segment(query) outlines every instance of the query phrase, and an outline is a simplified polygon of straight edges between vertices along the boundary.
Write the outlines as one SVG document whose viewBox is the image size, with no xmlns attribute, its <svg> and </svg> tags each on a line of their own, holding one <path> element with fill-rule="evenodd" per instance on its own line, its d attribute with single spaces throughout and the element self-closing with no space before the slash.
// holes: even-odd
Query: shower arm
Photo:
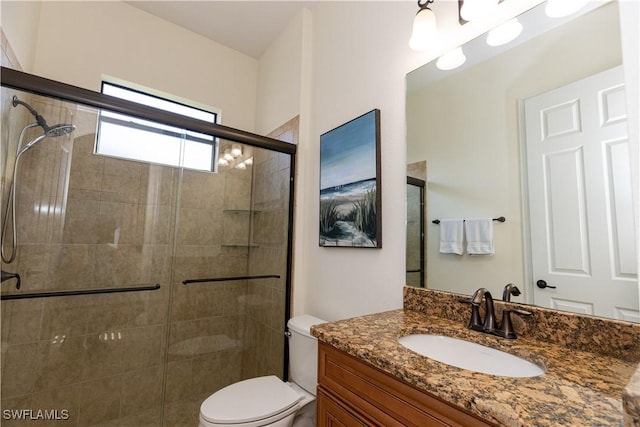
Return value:
<svg viewBox="0 0 640 427">
<path fill-rule="evenodd" d="M 19 100 L 17 96 L 14 95 L 12 99 L 12 104 L 15 108 L 17 105 L 21 105 L 24 107 L 36 118 L 37 124 L 47 131 L 48 127 L 47 123 L 43 116 L 42 116 L 32 107 L 28 104 L 24 102 Z"/>
</svg>

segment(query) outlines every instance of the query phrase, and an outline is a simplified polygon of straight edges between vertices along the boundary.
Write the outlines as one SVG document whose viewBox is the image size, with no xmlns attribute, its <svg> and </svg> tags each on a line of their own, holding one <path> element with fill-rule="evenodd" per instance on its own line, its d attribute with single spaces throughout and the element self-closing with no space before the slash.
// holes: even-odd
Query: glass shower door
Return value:
<svg viewBox="0 0 640 427">
<path fill-rule="evenodd" d="M 424 190 L 425 182 L 419 179 L 407 177 L 407 224 L 406 228 L 407 232 L 406 239 L 406 286 L 425 287 L 425 269 L 424 246 Z"/>
<path fill-rule="evenodd" d="M 76 126 L 71 134 L 44 139 L 20 156 L 16 184 L 17 253 L 14 261 L 1 263 L 3 272 L 20 274 L 21 285 L 19 290 L 13 277 L 2 282 L 1 322 L 2 330 L 2 426 L 30 425 L 29 417 L 46 412 L 47 417 L 64 417 L 68 426 L 174 426 L 197 425 L 200 402 L 229 383 L 259 375 L 285 376 L 284 329 L 288 310 L 290 242 L 290 195 L 293 155 L 221 139 L 221 150 L 237 149 L 241 152 L 215 174 L 96 155 L 94 149 L 99 110 L 2 87 L 2 144 L 3 208 L 8 196 L 21 131 L 34 120 L 29 113 L 10 106 L 14 94 L 35 108 L 48 120 Z M 43 132 L 35 127 L 27 129 L 23 141 L 32 141 Z"/>
<path fill-rule="evenodd" d="M 285 322 L 290 161 L 289 156 L 258 148 L 221 141 L 221 154 L 233 145 L 239 153 L 226 165 L 220 165 L 217 175 L 185 170 L 181 172 L 176 227 L 175 272 L 173 283 L 168 353 L 165 416 L 169 425 L 182 425 L 186 413 L 190 424 L 196 425 L 201 402 L 214 392 L 229 384 L 258 375 L 275 375 L 284 378 L 284 326 Z"/>
</svg>

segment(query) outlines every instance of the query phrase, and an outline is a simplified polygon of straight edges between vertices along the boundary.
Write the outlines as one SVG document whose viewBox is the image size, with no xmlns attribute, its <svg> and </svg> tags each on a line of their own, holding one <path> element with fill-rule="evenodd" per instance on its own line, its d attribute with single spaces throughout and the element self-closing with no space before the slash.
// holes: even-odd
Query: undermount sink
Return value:
<svg viewBox="0 0 640 427">
<path fill-rule="evenodd" d="M 439 335 L 427 334 L 414 334 L 399 338 L 398 342 L 411 350 L 429 358 L 456 367 L 490 375 L 510 377 L 532 377 L 544 374 L 544 370 L 537 365 L 514 355 L 466 340 Z"/>
</svg>

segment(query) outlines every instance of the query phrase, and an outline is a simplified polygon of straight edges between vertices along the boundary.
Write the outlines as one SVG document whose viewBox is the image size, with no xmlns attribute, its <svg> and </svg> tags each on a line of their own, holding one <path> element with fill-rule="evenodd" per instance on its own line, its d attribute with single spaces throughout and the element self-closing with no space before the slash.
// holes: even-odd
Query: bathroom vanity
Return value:
<svg viewBox="0 0 640 427">
<path fill-rule="evenodd" d="M 493 426 L 468 412 L 447 403 L 431 395 L 422 392 L 390 375 L 367 364 L 357 358 L 321 342 L 319 346 L 319 382 L 317 394 L 318 426 L 344 425 L 349 426 L 372 426 L 376 425 L 391 426 Z"/>
<path fill-rule="evenodd" d="M 636 425 L 638 414 L 626 414 L 623 406 L 623 393 L 629 394 L 629 383 L 640 361 L 640 326 L 621 322 L 607 321 L 568 314 L 557 314 L 548 310 L 536 311 L 528 323 L 518 322 L 519 339 L 510 340 L 466 329 L 467 306 L 458 307 L 457 299 L 435 291 L 405 289 L 404 309 L 314 326 L 311 333 L 319 339 L 318 404 L 318 426 L 346 425 L 423 426 L 427 425 L 502 426 L 611 426 Z M 485 345 L 526 359 L 542 367 L 546 373 L 540 376 L 523 378 L 495 376 L 462 369 L 424 357 L 402 346 L 398 341 L 400 337 L 419 333 L 450 336 Z M 624 402 L 624 407 L 632 412 L 637 399 L 632 390 L 630 400 Z M 580 342 L 579 336 L 589 335 L 592 343 Z M 603 333 L 586 331 L 590 324 Z M 558 328 L 557 334 L 548 328 Z"/>
</svg>

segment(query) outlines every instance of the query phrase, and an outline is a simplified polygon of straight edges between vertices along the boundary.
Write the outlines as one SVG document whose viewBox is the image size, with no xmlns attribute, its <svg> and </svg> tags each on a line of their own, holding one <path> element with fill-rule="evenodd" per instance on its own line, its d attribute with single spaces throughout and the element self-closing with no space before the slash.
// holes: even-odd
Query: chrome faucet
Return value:
<svg viewBox="0 0 640 427">
<path fill-rule="evenodd" d="M 468 326 L 471 329 L 514 340 L 516 336 L 511 319 L 511 313 L 515 313 L 522 316 L 528 316 L 532 314 L 526 311 L 514 308 L 505 308 L 502 312 L 502 320 L 500 326 L 496 323 L 495 309 L 492 294 L 485 288 L 480 288 L 468 299 L 459 299 L 460 302 L 471 304 L 472 308 L 471 317 Z M 484 298 L 485 305 L 485 317 L 483 322 L 479 311 L 479 308 Z M 517 288 L 509 283 L 510 294 L 514 292 L 512 290 Z"/>
</svg>

